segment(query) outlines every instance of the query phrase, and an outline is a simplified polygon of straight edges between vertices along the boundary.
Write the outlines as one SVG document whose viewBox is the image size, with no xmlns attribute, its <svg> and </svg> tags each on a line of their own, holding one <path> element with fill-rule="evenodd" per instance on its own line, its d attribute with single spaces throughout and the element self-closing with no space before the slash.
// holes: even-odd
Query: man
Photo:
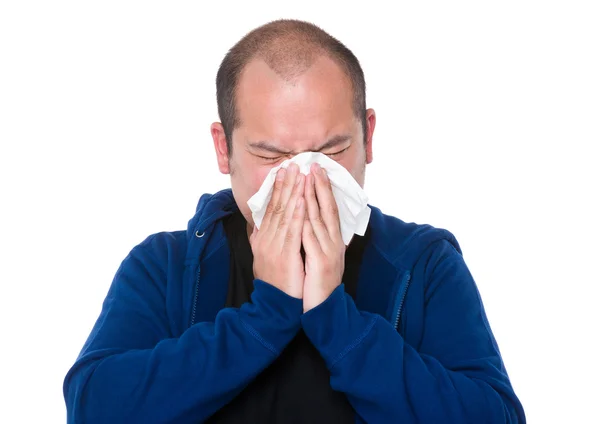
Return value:
<svg viewBox="0 0 600 424">
<path fill-rule="evenodd" d="M 449 232 L 424 225 L 408 224 L 371 206 L 371 218 L 365 236 L 354 236 L 347 249 L 342 241 L 338 213 L 327 174 L 314 164 L 306 177 L 293 164 L 278 173 L 268 210 L 258 231 L 254 225 L 247 203 L 273 167 L 303 151 L 322 152 L 339 163 L 363 186 L 366 164 L 371 163 L 375 113 L 365 107 L 365 82 L 359 62 L 347 48 L 313 24 L 282 19 L 252 31 L 228 52 L 217 74 L 218 111 L 222 122 L 210 126 L 220 171 L 231 175 L 232 190 L 202 196 L 186 231 L 154 233 L 130 252 L 117 271 L 97 322 L 63 385 L 69 422 L 282 423 L 366 422 L 371 423 L 525 423 L 524 411 L 511 386 L 473 280 L 463 260 L 457 242 Z"/>
</svg>

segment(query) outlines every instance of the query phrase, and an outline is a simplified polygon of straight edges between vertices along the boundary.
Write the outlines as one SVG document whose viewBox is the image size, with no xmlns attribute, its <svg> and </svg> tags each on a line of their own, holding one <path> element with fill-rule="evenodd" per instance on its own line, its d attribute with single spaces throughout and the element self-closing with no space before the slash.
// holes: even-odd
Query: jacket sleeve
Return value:
<svg viewBox="0 0 600 424">
<path fill-rule="evenodd" d="M 122 263 L 116 274 L 103 305 L 101 313 L 77 360 L 65 377 L 63 388 L 69 423 L 197 423 L 203 421 L 235 397 L 249 382 L 272 362 L 300 329 L 302 301 L 294 298 L 261 280 L 256 280 L 252 300 L 238 308 L 225 308 L 218 313 L 214 322 L 201 322 L 192 326 L 177 338 L 171 335 L 165 306 L 166 288 L 163 267 L 157 261 L 147 240 L 132 250 Z"/>
<path fill-rule="evenodd" d="M 423 337 L 419 346 L 410 346 L 391 324 L 378 315 L 358 310 L 351 297 L 344 292 L 344 286 L 340 285 L 325 302 L 303 315 L 302 325 L 306 334 L 324 358 L 330 371 L 332 388 L 345 393 L 362 421 L 369 423 L 525 423 L 524 411 L 512 388 L 493 335 L 489 327 L 476 285 L 462 257 L 448 241 L 438 241 L 419 261 L 414 269 L 428 282 L 425 289 Z"/>
</svg>

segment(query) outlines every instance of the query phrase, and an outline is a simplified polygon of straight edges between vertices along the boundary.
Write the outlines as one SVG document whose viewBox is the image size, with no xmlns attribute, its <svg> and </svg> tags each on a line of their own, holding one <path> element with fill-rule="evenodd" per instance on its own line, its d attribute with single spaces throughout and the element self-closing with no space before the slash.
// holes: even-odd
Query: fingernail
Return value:
<svg viewBox="0 0 600 424">
<path fill-rule="evenodd" d="M 324 167 L 320 167 L 320 173 L 321 171 L 322 175 L 327 176 L 327 175 L 326 171 Z"/>
<path fill-rule="evenodd" d="M 276 180 L 280 181 L 284 180 L 286 170 L 283 168 L 279 170 L 276 175 Z"/>
</svg>

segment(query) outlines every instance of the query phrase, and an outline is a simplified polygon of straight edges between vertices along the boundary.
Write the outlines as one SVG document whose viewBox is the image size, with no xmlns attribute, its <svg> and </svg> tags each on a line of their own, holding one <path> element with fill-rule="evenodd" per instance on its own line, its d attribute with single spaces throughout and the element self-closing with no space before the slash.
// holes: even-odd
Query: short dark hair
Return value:
<svg viewBox="0 0 600 424">
<path fill-rule="evenodd" d="M 253 30 L 246 35 L 229 50 L 218 69 L 216 81 L 218 111 L 225 135 L 230 156 L 232 151 L 232 132 L 241 123 L 236 108 L 236 92 L 240 77 L 245 66 L 254 58 L 261 58 L 276 72 L 284 78 L 291 79 L 299 75 L 311 66 L 318 57 L 325 55 L 338 64 L 348 77 L 353 89 L 353 111 L 362 124 L 363 134 L 363 143 L 365 143 L 367 134 L 366 121 L 366 85 L 363 71 L 357 58 L 345 45 L 314 24 L 298 20 L 283 19 L 270 22 Z"/>
</svg>

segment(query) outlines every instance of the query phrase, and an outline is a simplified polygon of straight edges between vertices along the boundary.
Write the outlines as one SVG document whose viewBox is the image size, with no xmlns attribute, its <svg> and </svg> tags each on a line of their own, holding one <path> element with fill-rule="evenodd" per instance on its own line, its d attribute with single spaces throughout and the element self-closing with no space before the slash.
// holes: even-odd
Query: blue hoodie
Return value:
<svg viewBox="0 0 600 424">
<path fill-rule="evenodd" d="M 152 235 L 131 250 L 118 269 L 102 307 L 102 311 L 77 360 L 66 376 L 63 387 L 69 423 L 201 423 L 240 393 L 246 385 L 274 361 L 301 328 L 323 357 L 331 374 L 330 383 L 334 390 L 344 392 L 356 412 L 356 422 L 379 423 L 525 423 L 524 411 L 513 390 L 485 314 L 476 285 L 462 257 L 460 248 L 452 233 L 426 225 L 407 223 L 385 214 L 371 205 L 371 238 L 365 249 L 355 302 L 340 285 L 325 302 L 304 314 L 301 301 L 256 278 L 251 301 L 239 308 L 224 308 L 228 288 L 230 252 L 221 219 L 237 209 L 230 189 L 213 195 L 203 194 L 186 231 L 163 232 Z"/>
</svg>

